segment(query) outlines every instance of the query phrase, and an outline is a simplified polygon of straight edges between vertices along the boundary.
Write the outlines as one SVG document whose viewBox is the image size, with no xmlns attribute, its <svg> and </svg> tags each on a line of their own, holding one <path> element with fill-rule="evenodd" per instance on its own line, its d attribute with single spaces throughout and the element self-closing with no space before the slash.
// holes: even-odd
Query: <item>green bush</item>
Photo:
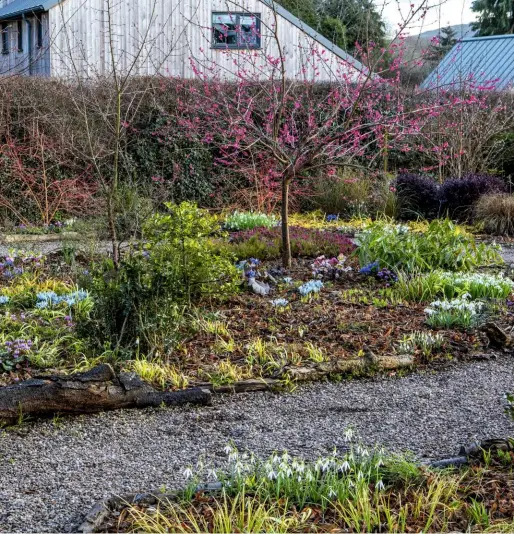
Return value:
<svg viewBox="0 0 514 534">
<path fill-rule="evenodd" d="M 242 212 L 236 211 L 226 217 L 224 224 L 225 229 L 231 231 L 235 231 L 252 230 L 259 227 L 266 228 L 271 228 L 277 225 L 278 220 L 275 216 L 257 212 Z"/>
<path fill-rule="evenodd" d="M 93 337 L 118 347 L 130 347 L 136 344 L 145 352 L 157 348 L 166 352 L 173 347 L 183 314 L 189 305 L 207 297 L 221 297 L 235 292 L 240 276 L 234 264 L 233 257 L 228 250 L 217 247 L 210 236 L 219 229 L 217 219 L 206 211 L 198 208 L 193 204 L 184 202 L 178 205 L 167 204 L 168 213 L 153 215 L 143 227 L 143 237 L 144 247 L 126 254 L 117 269 L 111 262 L 106 262 L 95 272 L 90 281 L 90 290 L 96 301 L 93 325 L 86 325 Z"/>
<path fill-rule="evenodd" d="M 502 263 L 503 261 L 496 247 L 476 243 L 473 237 L 468 234 L 460 227 L 447 220 L 435 220 L 431 222 L 425 232 L 413 232 L 406 226 L 396 225 L 384 220 L 372 222 L 357 238 L 358 249 L 357 253 L 362 267 L 378 260 L 379 266 L 411 273 L 416 272 L 424 272 L 436 269 L 443 269 L 453 271 L 468 271 L 481 265 Z"/>
</svg>

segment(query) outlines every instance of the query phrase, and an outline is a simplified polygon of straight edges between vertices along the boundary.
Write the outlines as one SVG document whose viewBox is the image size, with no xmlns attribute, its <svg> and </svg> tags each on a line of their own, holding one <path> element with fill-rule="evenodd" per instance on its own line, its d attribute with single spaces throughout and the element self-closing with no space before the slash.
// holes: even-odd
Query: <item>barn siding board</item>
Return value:
<svg viewBox="0 0 514 534">
<path fill-rule="evenodd" d="M 277 57 L 280 53 L 274 38 L 274 11 L 270 6 L 271 0 L 64 0 L 48 10 L 45 18 L 48 29 L 49 50 L 42 58 L 38 69 L 59 77 L 91 76 L 108 74 L 113 72 L 112 45 L 116 70 L 121 73 L 130 72 L 137 75 L 161 74 L 186 78 L 194 78 L 191 58 L 207 67 L 217 64 L 228 78 L 237 70 L 234 61 L 243 62 L 252 56 L 258 69 L 267 68 L 265 55 Z M 337 70 L 355 72 L 341 57 L 344 53 L 330 50 L 330 43 L 324 41 L 325 47 L 313 37 L 313 30 L 303 31 L 302 23 L 293 17 L 294 23 L 278 14 L 276 30 L 286 61 L 287 76 L 291 78 L 305 78 L 323 81 L 333 79 Z M 262 14 L 262 52 L 257 54 L 247 51 L 229 51 L 210 48 L 212 18 L 213 11 L 242 11 Z M 11 70 L 18 59 L 5 56 L 4 60 Z M 9 5 L 11 0 L 0 0 L 0 6 Z"/>
</svg>

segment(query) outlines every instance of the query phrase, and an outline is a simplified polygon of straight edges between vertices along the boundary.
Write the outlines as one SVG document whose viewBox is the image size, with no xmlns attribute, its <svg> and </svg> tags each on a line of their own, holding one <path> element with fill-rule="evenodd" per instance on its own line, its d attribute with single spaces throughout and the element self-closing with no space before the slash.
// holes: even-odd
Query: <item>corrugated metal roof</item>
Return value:
<svg viewBox="0 0 514 534">
<path fill-rule="evenodd" d="M 279 15 L 311 37 L 321 45 L 358 70 L 362 72 L 368 72 L 368 69 L 361 63 L 331 41 L 317 32 L 300 19 L 281 6 L 274 0 L 259 0 L 264 4 L 271 8 Z"/>
<path fill-rule="evenodd" d="M 514 87 L 514 35 L 497 36 L 474 38 L 467 38 L 457 43 L 422 84 L 422 88 L 431 89 L 435 88 L 488 87 L 493 87 L 498 90 L 502 90 Z"/>
<path fill-rule="evenodd" d="M 42 11 L 46 11 L 59 3 L 59 0 L 14 0 L 14 1 L 0 9 L 0 19 L 7 19 L 16 17 L 26 13 Z"/>
</svg>

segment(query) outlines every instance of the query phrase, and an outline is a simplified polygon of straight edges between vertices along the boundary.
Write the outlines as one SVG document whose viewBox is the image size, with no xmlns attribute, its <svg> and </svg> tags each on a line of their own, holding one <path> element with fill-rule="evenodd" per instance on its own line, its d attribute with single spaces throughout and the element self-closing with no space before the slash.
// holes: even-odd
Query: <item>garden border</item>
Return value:
<svg viewBox="0 0 514 534">
<path fill-rule="evenodd" d="M 97 501 L 85 516 L 83 521 L 78 527 L 76 532 L 84 534 L 90 534 L 94 533 L 114 510 L 116 506 L 123 504 L 142 504 L 153 505 L 158 503 L 163 500 L 176 497 L 180 490 L 167 493 L 158 490 L 153 492 L 129 494 L 122 496 L 114 496 Z M 479 455 L 482 451 L 495 450 L 514 450 L 514 441 L 509 438 L 503 438 L 501 439 L 491 439 L 461 447 L 458 456 L 431 462 L 427 464 L 421 463 L 418 465 L 427 465 L 432 468 L 441 469 L 452 467 L 460 467 L 468 464 L 470 459 Z M 221 489 L 221 483 L 210 483 L 212 484 L 201 485 L 197 487 L 197 491 L 215 491 Z"/>
</svg>

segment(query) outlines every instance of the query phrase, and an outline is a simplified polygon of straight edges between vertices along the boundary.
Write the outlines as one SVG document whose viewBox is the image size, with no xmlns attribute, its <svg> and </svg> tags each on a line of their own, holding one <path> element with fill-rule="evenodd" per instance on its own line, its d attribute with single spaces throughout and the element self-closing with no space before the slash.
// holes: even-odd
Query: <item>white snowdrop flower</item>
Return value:
<svg viewBox="0 0 514 534">
<path fill-rule="evenodd" d="M 191 468 L 186 468 L 183 473 L 183 477 L 184 476 L 186 480 L 188 480 L 193 477 L 193 472 Z"/>
<path fill-rule="evenodd" d="M 303 463 L 298 463 L 296 467 L 296 471 L 300 473 L 303 473 L 305 470 L 305 464 Z"/>
<path fill-rule="evenodd" d="M 345 441 L 350 442 L 354 436 L 354 433 L 352 429 L 351 428 L 347 428 L 349 429 L 346 429 L 343 435 L 344 435 L 344 437 Z"/>
<path fill-rule="evenodd" d="M 209 477 L 214 480 L 216 480 L 218 479 L 216 471 L 212 469 L 211 468 L 208 472 L 208 477 Z"/>
<path fill-rule="evenodd" d="M 364 474 L 360 469 L 357 474 L 357 480 L 363 480 L 364 478 Z"/>
<path fill-rule="evenodd" d="M 361 455 L 364 457 L 369 457 L 370 455 L 369 451 L 367 449 L 363 448 L 362 451 Z"/>
<path fill-rule="evenodd" d="M 277 478 L 277 474 L 272 470 L 267 473 L 267 478 L 270 480 L 275 480 Z"/>
<path fill-rule="evenodd" d="M 328 495 L 329 498 L 333 498 L 333 497 L 337 496 L 337 494 L 334 490 L 333 488 L 329 488 Z"/>
<path fill-rule="evenodd" d="M 302 481 L 302 477 L 300 476 L 298 476 L 297 480 L 300 484 Z"/>
<path fill-rule="evenodd" d="M 229 462 L 232 462 L 237 461 L 238 457 L 238 453 L 234 451 L 230 453 L 228 458 Z"/>
<path fill-rule="evenodd" d="M 345 472 L 349 471 L 351 467 L 350 468 L 350 464 L 346 459 L 341 465 L 341 467 L 340 467 L 343 472 Z"/>
<path fill-rule="evenodd" d="M 375 465 L 376 468 L 378 468 L 385 464 L 384 463 L 382 459 L 380 458 L 379 457 Z"/>
<path fill-rule="evenodd" d="M 232 447 L 230 445 L 226 445 L 228 446 L 225 446 L 224 451 L 227 455 L 231 453 L 232 451 Z"/>
<path fill-rule="evenodd" d="M 311 471 L 308 471 L 306 475 L 306 479 L 308 482 L 312 482 L 314 480 L 314 476 Z"/>
<path fill-rule="evenodd" d="M 385 488 L 385 486 L 382 480 L 379 480 L 376 485 L 376 489 L 380 491 L 383 491 Z"/>
</svg>

